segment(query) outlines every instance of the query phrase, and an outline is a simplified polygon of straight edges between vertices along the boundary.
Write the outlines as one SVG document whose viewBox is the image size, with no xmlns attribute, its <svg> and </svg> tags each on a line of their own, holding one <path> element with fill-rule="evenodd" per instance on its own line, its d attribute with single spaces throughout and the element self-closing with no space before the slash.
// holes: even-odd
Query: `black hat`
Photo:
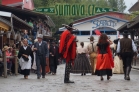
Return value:
<svg viewBox="0 0 139 92">
<path fill-rule="evenodd" d="M 94 40 L 95 40 L 93 36 L 89 36 L 91 37 L 87 39 Z"/>
<path fill-rule="evenodd" d="M 72 27 L 73 27 L 73 23 L 70 23 L 69 26 Z"/>
<path fill-rule="evenodd" d="M 71 30 L 77 30 L 77 29 L 73 27 L 73 23 L 68 24 L 70 25 L 62 24 L 62 25 L 69 30 L 73 29 Z"/>
<path fill-rule="evenodd" d="M 123 35 L 130 35 L 130 34 L 126 29 L 123 33 Z"/>
</svg>

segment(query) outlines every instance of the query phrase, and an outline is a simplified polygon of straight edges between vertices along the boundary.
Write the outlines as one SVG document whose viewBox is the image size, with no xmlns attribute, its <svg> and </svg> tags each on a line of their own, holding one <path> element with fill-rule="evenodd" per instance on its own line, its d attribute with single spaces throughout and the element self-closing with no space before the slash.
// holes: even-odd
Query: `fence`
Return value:
<svg viewBox="0 0 139 92">
<path fill-rule="evenodd" d="M 6 56 L 6 51 L 4 51 L 3 55 L 4 67 L 4 78 L 7 78 L 7 59 L 6 61 L 7 58 L 12 59 L 16 60 L 15 61 L 15 75 L 18 75 L 18 58 L 16 53 L 14 55 L 15 56 Z M 14 49 L 15 53 L 16 51 L 16 49 L 15 51 Z"/>
</svg>

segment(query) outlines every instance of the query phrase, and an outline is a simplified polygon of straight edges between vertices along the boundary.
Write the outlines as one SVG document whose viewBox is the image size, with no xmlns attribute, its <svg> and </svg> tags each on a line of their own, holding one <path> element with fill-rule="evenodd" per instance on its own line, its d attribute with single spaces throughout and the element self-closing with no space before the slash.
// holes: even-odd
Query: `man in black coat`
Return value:
<svg viewBox="0 0 139 92">
<path fill-rule="evenodd" d="M 51 46 L 49 51 L 50 55 L 49 54 L 50 60 L 49 64 L 51 73 L 54 75 L 56 74 L 57 66 L 59 63 L 58 61 L 59 57 L 59 48 L 60 47 L 56 46 L 56 42 L 52 42 L 52 46 Z"/>
<path fill-rule="evenodd" d="M 129 38 L 128 37 L 129 34 L 127 30 L 126 29 L 123 33 L 123 38 L 118 41 L 117 49 L 117 53 L 121 53 L 119 54 L 121 58 L 123 61 L 123 63 L 124 77 L 125 80 L 130 80 L 130 75 L 129 77 L 131 69 L 132 68 L 131 65 L 133 59 L 134 53 L 137 53 L 137 49 L 135 44 L 133 40 Z"/>
</svg>

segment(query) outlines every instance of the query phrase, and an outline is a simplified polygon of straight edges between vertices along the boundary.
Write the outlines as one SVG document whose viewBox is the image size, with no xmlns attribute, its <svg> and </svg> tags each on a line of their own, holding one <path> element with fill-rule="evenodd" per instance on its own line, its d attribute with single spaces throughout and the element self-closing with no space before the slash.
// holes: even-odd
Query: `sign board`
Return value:
<svg viewBox="0 0 139 92">
<path fill-rule="evenodd" d="M 64 16 L 78 16 L 83 15 L 81 16 L 90 15 L 88 16 L 94 15 L 98 13 L 109 12 L 113 11 L 117 11 L 117 10 L 113 8 L 109 8 L 95 7 L 95 5 L 91 4 L 87 6 L 86 5 L 72 4 L 74 5 L 70 4 L 56 4 L 55 7 L 42 8 L 38 8 L 34 10 L 37 12 L 42 12 L 49 13 L 53 13 L 57 15 Z"/>
<path fill-rule="evenodd" d="M 51 13 L 55 13 L 55 8 L 53 7 L 49 7 L 51 8 L 38 8 L 34 10 L 37 12 L 42 12 Z"/>
<path fill-rule="evenodd" d="M 121 22 L 119 22 L 115 19 L 110 18 L 106 17 L 101 17 L 103 18 L 93 19 L 92 22 L 92 28 L 93 30 L 98 28 L 105 27 L 109 27 L 115 29 L 116 29 L 117 24 L 119 23 Z"/>
<path fill-rule="evenodd" d="M 100 13 L 107 12 L 118 11 L 116 9 L 112 8 L 105 8 L 99 7 L 95 7 L 95 13 Z"/>
</svg>

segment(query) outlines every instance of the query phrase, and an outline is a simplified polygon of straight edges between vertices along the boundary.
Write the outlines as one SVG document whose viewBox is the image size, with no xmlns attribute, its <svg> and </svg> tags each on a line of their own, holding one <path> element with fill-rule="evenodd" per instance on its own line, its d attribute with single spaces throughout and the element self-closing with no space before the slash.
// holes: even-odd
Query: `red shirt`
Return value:
<svg viewBox="0 0 139 92">
<path fill-rule="evenodd" d="M 11 53 L 8 51 L 6 51 L 6 56 L 11 56 Z M 10 59 L 7 58 L 7 62 L 10 62 Z"/>
</svg>

